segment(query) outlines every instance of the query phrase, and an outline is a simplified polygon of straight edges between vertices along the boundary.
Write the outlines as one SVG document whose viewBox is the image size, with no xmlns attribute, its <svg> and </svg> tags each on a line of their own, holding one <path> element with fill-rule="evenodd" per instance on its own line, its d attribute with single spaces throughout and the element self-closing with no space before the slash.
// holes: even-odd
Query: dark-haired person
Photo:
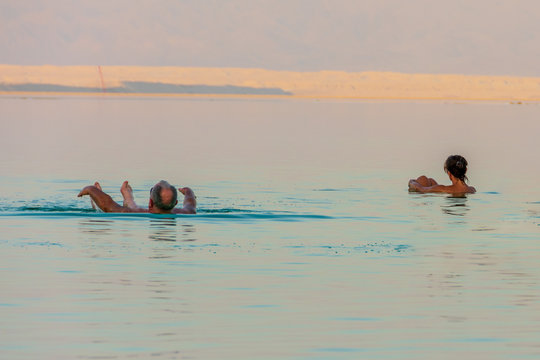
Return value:
<svg viewBox="0 0 540 360">
<path fill-rule="evenodd" d="M 134 200 L 132 189 L 127 180 L 121 185 L 121 192 L 124 199 L 123 206 L 117 203 L 107 194 L 103 192 L 99 183 L 97 181 L 94 185 L 87 186 L 81 190 L 78 196 L 81 197 L 85 195 L 89 195 L 95 205 L 105 212 L 114 212 L 123 213 L 130 212 L 164 214 L 196 214 L 196 198 L 193 192 L 190 188 L 186 187 L 177 189 L 184 195 L 183 207 L 178 209 L 174 207 L 178 204 L 176 188 L 165 181 L 161 180 L 150 189 L 150 195 L 148 208 L 142 208 L 137 206 Z"/>
<path fill-rule="evenodd" d="M 425 193 L 436 192 L 456 194 L 475 193 L 476 189 L 473 187 L 466 184 L 468 180 L 466 175 L 468 163 L 465 158 L 459 155 L 451 155 L 446 159 L 444 166 L 444 170 L 448 175 L 453 185 L 440 185 L 433 179 L 425 176 L 421 176 L 416 179 L 411 179 L 409 182 L 409 191 L 413 191 Z"/>
</svg>

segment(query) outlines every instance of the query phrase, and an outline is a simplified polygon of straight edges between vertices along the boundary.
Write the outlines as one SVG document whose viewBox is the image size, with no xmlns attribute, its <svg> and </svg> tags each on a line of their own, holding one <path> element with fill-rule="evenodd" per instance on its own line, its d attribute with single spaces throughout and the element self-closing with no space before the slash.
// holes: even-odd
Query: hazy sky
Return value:
<svg viewBox="0 0 540 360">
<path fill-rule="evenodd" d="M 502 75 L 540 76 L 540 2 L 536 0 L 444 0 L 236 0 L 21 0 L 0 0 L 0 63 L 28 65 L 122 65 L 242 67 L 300 71 L 333 70 L 358 71 L 391 71 L 413 73 L 452 73 Z"/>
</svg>

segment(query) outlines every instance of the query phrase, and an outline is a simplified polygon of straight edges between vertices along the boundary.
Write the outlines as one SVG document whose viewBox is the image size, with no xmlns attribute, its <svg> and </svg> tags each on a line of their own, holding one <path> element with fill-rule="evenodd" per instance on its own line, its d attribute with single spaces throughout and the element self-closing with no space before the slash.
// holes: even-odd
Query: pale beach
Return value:
<svg viewBox="0 0 540 360">
<path fill-rule="evenodd" d="M 522 101 L 540 101 L 540 78 L 497 76 L 484 76 L 441 74 L 409 74 L 386 72 L 366 72 L 354 73 L 339 71 L 300 72 L 234 68 L 143 67 L 129 66 L 30 66 L 0 65 L 0 94 L 28 92 L 29 85 L 43 85 L 40 89 L 33 92 L 52 92 L 55 86 L 63 86 L 72 93 L 85 93 L 84 88 L 107 94 L 165 94 L 159 89 L 165 85 L 173 86 L 167 90 L 167 95 L 248 95 L 320 98 L 440 100 Z M 129 83 L 145 83 L 144 89 L 129 88 Z"/>
</svg>

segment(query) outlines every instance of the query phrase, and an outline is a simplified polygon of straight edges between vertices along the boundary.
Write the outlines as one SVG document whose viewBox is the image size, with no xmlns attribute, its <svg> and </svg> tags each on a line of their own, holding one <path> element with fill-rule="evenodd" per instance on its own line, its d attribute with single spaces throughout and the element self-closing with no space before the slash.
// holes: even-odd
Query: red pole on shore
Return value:
<svg viewBox="0 0 540 360">
<path fill-rule="evenodd" d="M 98 66 L 98 70 L 100 78 L 101 88 L 103 93 L 106 93 L 106 90 L 104 82 L 103 75 L 102 71 L 101 66 Z"/>
</svg>

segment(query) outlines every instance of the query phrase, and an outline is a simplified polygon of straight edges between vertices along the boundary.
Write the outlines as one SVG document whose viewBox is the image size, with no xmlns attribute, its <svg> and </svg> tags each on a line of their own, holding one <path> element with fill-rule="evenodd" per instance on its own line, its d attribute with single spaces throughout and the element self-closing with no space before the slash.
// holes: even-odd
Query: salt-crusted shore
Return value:
<svg viewBox="0 0 540 360">
<path fill-rule="evenodd" d="M 500 76 L 484 76 L 437 74 L 409 74 L 386 72 L 359 72 L 355 73 L 336 71 L 304 72 L 276 71 L 260 69 L 228 68 L 149 67 L 127 66 L 34 66 L 0 65 L 0 93 L 24 92 L 25 86 L 34 85 L 32 92 L 37 88 L 41 92 L 57 91 L 57 87 L 92 89 L 110 94 L 112 89 L 126 88 L 126 84 L 135 83 L 145 83 L 145 88 L 132 88 L 131 93 L 159 94 L 166 88 L 174 88 L 168 93 L 180 95 L 215 94 L 248 96 L 252 95 L 271 96 L 371 99 L 482 100 L 535 101 L 540 101 L 540 78 Z M 175 87 L 183 90 L 175 92 Z"/>
</svg>

